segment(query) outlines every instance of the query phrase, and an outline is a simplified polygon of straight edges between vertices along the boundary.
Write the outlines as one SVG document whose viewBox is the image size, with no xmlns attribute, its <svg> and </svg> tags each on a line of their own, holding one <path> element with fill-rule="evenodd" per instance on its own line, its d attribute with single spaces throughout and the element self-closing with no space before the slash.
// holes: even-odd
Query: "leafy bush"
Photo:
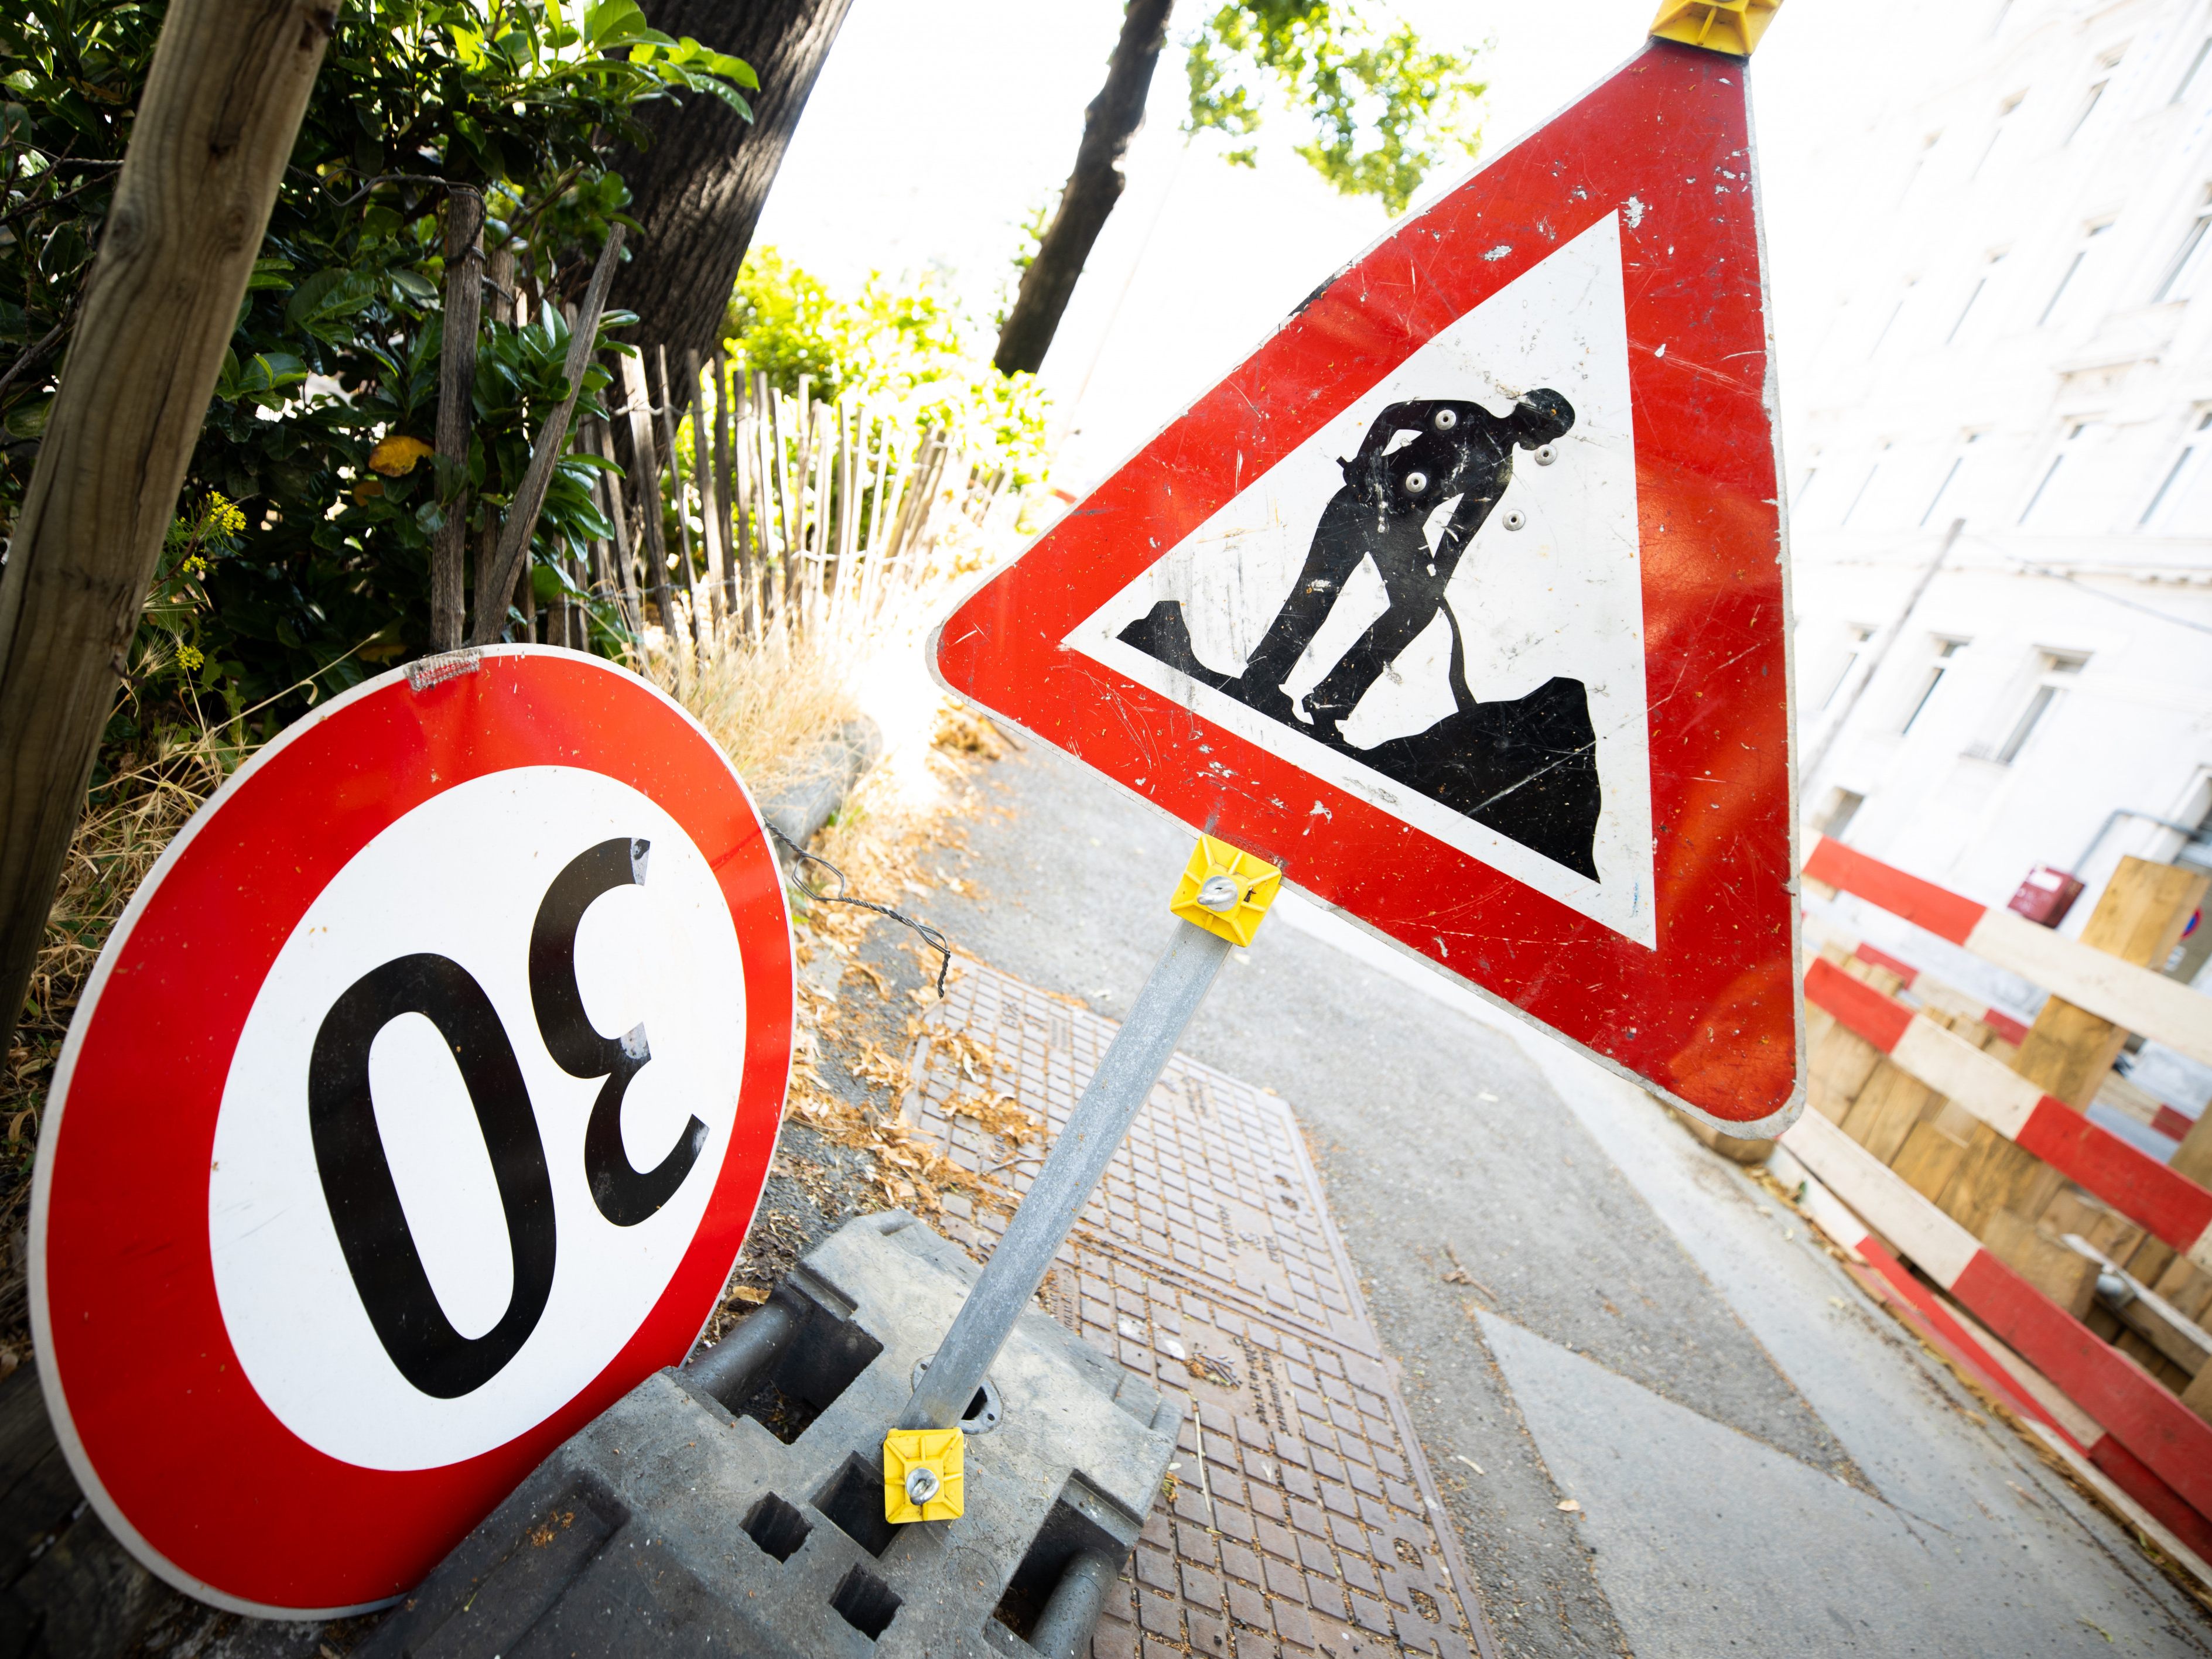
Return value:
<svg viewBox="0 0 2212 1659">
<path fill-rule="evenodd" d="M 1000 375 L 974 321 L 930 275 L 900 283 L 872 272 L 855 297 L 840 300 L 823 282 L 769 246 L 750 251 L 738 275 L 726 323 L 726 348 L 752 372 L 765 371 L 778 389 L 794 392 L 800 375 L 811 376 L 817 395 L 830 399 L 855 394 L 894 409 L 910 427 L 946 427 L 960 445 L 1009 468 L 1011 487 L 1023 489 L 1045 478 L 1049 404 L 1042 384 L 1032 374 Z"/>
<path fill-rule="evenodd" d="M 1477 106 L 1487 88 L 1471 76 L 1472 55 L 1430 49 L 1403 19 L 1379 20 L 1372 0 L 1231 0 L 1203 20 L 1186 46 L 1190 133 L 1212 129 L 1237 139 L 1255 134 L 1271 103 L 1305 120 L 1311 136 L 1295 151 L 1341 193 L 1376 196 L 1391 216 L 1401 213 L 1429 171 L 1457 155 L 1474 156 L 1481 142 Z M 1249 145 L 1225 152 L 1232 164 L 1255 165 L 1257 149 Z"/>
<path fill-rule="evenodd" d="M 180 519 L 193 551 L 164 570 L 136 652 L 137 665 L 179 699 L 217 700 L 233 720 L 258 708 L 272 721 L 428 644 L 428 545 L 441 520 L 435 468 L 422 459 L 434 435 L 444 271 L 441 216 L 448 183 L 477 185 L 487 197 L 487 247 L 510 255 L 535 320 L 518 324 L 514 297 L 492 295 L 480 343 L 469 478 L 472 535 L 495 522 L 526 463 L 537 422 L 562 397 L 567 331 L 549 302 L 578 295 L 629 191 L 602 159 L 615 140 L 642 140 L 632 112 L 647 100 L 686 93 L 724 97 L 741 109 L 753 73 L 736 60 L 649 30 L 634 0 L 610 0 L 565 14 L 558 0 L 344 0 L 188 477 Z M 0 525 L 13 525 L 157 36 L 162 7 L 134 0 L 26 0 L 0 10 Z M 538 556 L 574 556 L 608 529 L 589 501 L 587 457 L 563 461 L 538 526 Z M 579 412 L 599 413 L 604 370 L 588 374 Z"/>
</svg>

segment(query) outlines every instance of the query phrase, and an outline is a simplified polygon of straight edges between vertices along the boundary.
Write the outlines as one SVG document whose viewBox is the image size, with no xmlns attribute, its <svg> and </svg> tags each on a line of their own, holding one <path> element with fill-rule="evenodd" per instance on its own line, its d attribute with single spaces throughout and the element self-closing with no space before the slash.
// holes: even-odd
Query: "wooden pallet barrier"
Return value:
<svg viewBox="0 0 2212 1659">
<path fill-rule="evenodd" d="M 1824 960 L 1815 960 L 1806 976 L 1806 998 L 1889 1058 L 1904 1071 L 2140 1224 L 2199 1267 L 2212 1271 L 2212 1194 L 2088 1120 L 1949 1030 Z"/>
</svg>

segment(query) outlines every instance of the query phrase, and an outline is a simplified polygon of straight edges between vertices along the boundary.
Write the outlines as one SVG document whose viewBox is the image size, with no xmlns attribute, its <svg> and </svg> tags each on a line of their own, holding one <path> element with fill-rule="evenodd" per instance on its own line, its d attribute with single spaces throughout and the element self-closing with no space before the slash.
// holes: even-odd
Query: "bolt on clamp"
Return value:
<svg viewBox="0 0 2212 1659">
<path fill-rule="evenodd" d="M 1212 836 L 1201 835 L 1169 902 L 1171 913 L 1239 946 L 1249 946 L 1280 886 L 1280 869 Z"/>
<path fill-rule="evenodd" d="M 963 1431 L 957 1427 L 947 1430 L 891 1430 L 886 1436 L 884 1447 L 884 1490 L 886 1520 L 895 1523 L 954 1519 L 964 1513 L 964 1446 Z"/>
</svg>

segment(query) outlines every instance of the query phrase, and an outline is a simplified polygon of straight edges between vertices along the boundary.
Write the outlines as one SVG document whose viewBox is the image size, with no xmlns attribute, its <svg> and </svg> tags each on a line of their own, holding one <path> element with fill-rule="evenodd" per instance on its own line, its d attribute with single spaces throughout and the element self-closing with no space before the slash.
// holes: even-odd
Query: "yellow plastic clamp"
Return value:
<svg viewBox="0 0 2212 1659">
<path fill-rule="evenodd" d="M 1664 0 L 1649 33 L 1653 36 L 1747 58 L 1771 22 L 1782 0 Z"/>
<path fill-rule="evenodd" d="M 1212 836 L 1202 835 L 1170 900 L 1171 913 L 1240 946 L 1249 946 L 1280 885 L 1280 869 Z"/>
<path fill-rule="evenodd" d="M 955 1519 L 963 1514 L 964 1445 L 961 1429 L 890 1431 L 884 1445 L 884 1493 L 887 1521 L 896 1523 Z"/>
</svg>

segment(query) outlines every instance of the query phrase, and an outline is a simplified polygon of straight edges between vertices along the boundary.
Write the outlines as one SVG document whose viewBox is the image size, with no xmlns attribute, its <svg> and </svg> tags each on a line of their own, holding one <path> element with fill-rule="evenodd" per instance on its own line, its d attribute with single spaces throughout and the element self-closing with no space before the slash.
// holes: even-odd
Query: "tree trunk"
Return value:
<svg viewBox="0 0 2212 1659">
<path fill-rule="evenodd" d="M 662 346 L 680 363 L 693 351 L 704 356 L 718 345 L 734 280 L 819 70 L 844 21 L 851 0 L 644 0 L 651 26 L 680 39 L 687 35 L 747 62 L 761 84 L 749 97 L 755 118 L 748 124 L 720 100 L 702 94 L 648 106 L 641 118 L 652 140 L 642 151 L 623 150 L 615 162 L 634 194 L 628 211 L 642 228 L 635 258 L 619 274 L 610 305 L 639 313 L 630 337 L 643 347 Z"/>
<path fill-rule="evenodd" d="M 11 1031 L 20 1015 L 52 903 L 140 614 L 335 15 L 334 0 L 173 0 L 167 15 L 56 397 L 0 580 L 0 1024 Z"/>
<path fill-rule="evenodd" d="M 1120 166 L 1131 139 L 1142 125 L 1149 88 L 1163 44 L 1173 0 L 1127 0 L 1123 28 L 1109 58 L 1108 79 L 1089 107 L 1075 165 L 1032 262 L 1024 273 L 999 340 L 994 364 L 1004 374 L 1036 371 L 1042 364 L 1093 246 L 1127 184 Z"/>
</svg>

